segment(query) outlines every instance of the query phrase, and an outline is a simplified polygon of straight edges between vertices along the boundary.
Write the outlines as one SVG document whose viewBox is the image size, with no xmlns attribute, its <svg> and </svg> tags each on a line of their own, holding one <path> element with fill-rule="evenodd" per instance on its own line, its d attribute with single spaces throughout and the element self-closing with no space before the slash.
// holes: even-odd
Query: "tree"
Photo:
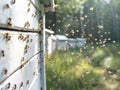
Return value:
<svg viewBox="0 0 120 90">
<path fill-rule="evenodd" d="M 56 2 L 59 6 L 54 13 L 48 12 L 47 21 L 47 27 L 50 28 L 55 31 L 55 33 L 59 34 L 63 34 L 69 37 L 86 37 L 91 43 L 91 41 L 97 43 L 102 44 L 102 43 L 115 40 L 116 41 L 120 41 L 120 27 L 119 29 L 120 23 L 120 1 L 118 0 L 56 0 Z"/>
</svg>

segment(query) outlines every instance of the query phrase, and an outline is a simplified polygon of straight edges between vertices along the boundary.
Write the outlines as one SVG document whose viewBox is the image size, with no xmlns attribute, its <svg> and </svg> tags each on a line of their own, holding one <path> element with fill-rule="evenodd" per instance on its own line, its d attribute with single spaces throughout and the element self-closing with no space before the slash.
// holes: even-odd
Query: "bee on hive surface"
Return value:
<svg viewBox="0 0 120 90">
<path fill-rule="evenodd" d="M 23 56 L 21 60 L 23 62 L 25 60 Z"/>
<path fill-rule="evenodd" d="M 20 87 L 24 86 L 23 85 L 23 82 L 21 82 Z"/>
<path fill-rule="evenodd" d="M 22 34 L 19 34 L 18 39 L 21 39 L 22 38 Z"/>
<path fill-rule="evenodd" d="M 5 55 L 4 50 L 1 51 L 1 56 L 4 57 Z"/>
<path fill-rule="evenodd" d="M 16 2 L 16 0 L 12 0 L 12 4 L 15 4 Z"/>
<path fill-rule="evenodd" d="M 5 36 L 5 37 L 7 41 L 11 40 L 11 36 L 10 33 L 6 33 Z"/>
<path fill-rule="evenodd" d="M 7 21 L 8 26 L 13 27 L 14 23 L 12 18 L 8 18 L 8 23 Z"/>
<path fill-rule="evenodd" d="M 26 44 L 25 49 L 28 49 L 30 47 L 27 45 Z"/>
<path fill-rule="evenodd" d="M 17 85 L 15 83 L 13 88 L 16 89 L 17 87 Z"/>
<path fill-rule="evenodd" d="M 5 70 L 4 68 L 3 73 L 5 76 L 8 72 L 8 70 L 6 69 Z"/>
<path fill-rule="evenodd" d="M 30 23 L 28 21 L 24 24 L 24 28 L 26 28 L 30 27 Z"/>
<path fill-rule="evenodd" d="M 27 80 L 26 85 L 30 84 L 29 83 L 29 80 Z"/>
<path fill-rule="evenodd" d="M 5 4 L 5 7 L 3 8 L 10 8 L 10 5 L 9 4 Z"/>
<path fill-rule="evenodd" d="M 7 89 L 11 88 L 10 87 L 10 83 L 7 84 Z"/>
<path fill-rule="evenodd" d="M 28 8 L 27 12 L 30 12 L 30 8 Z"/>
</svg>

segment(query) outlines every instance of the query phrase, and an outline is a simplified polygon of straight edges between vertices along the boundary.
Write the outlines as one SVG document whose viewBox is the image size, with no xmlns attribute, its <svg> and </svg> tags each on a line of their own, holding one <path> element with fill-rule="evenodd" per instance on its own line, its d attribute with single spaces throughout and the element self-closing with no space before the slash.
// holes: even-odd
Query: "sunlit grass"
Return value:
<svg viewBox="0 0 120 90">
<path fill-rule="evenodd" d="M 120 54 L 118 53 L 120 50 L 120 48 L 118 44 L 108 43 L 105 47 L 95 46 L 88 45 L 83 48 L 78 48 L 66 51 L 59 51 L 54 53 L 51 57 L 47 58 L 46 64 L 47 82 L 47 90 L 119 90 L 120 82 Z M 90 48 L 93 47 L 95 48 Z"/>
</svg>

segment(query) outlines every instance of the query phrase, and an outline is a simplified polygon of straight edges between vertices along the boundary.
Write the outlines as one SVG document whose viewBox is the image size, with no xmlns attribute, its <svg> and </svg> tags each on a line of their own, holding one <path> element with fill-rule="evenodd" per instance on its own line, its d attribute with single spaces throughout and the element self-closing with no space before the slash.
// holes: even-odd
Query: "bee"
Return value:
<svg viewBox="0 0 120 90">
<path fill-rule="evenodd" d="M 24 53 L 27 53 L 28 51 L 29 50 L 25 50 Z"/>
<path fill-rule="evenodd" d="M 8 70 L 6 69 L 4 69 L 3 73 L 5 76 L 8 72 Z"/>
<path fill-rule="evenodd" d="M 8 18 L 8 22 L 7 23 L 9 27 L 13 27 L 14 26 L 14 22 L 12 18 Z"/>
<path fill-rule="evenodd" d="M 11 36 L 9 36 L 5 39 L 8 41 L 11 40 Z"/>
<path fill-rule="evenodd" d="M 27 38 L 29 38 L 29 35 L 27 35 Z"/>
<path fill-rule="evenodd" d="M 28 8 L 27 12 L 30 12 L 30 8 Z"/>
<path fill-rule="evenodd" d="M 26 85 L 30 84 L 29 83 L 29 80 L 28 79 Z"/>
<path fill-rule="evenodd" d="M 24 38 L 23 34 L 21 37 L 21 40 L 25 39 Z"/>
<path fill-rule="evenodd" d="M 24 61 L 24 57 L 22 57 L 21 61 L 23 62 Z"/>
<path fill-rule="evenodd" d="M 23 41 L 24 41 L 28 38 L 24 37 Z"/>
<path fill-rule="evenodd" d="M 25 66 L 23 65 L 21 65 L 20 68 L 21 69 Z"/>
<path fill-rule="evenodd" d="M 27 39 L 27 43 L 29 43 L 29 39 Z"/>
<path fill-rule="evenodd" d="M 12 18 L 8 18 L 8 24 L 7 22 L 8 26 L 12 27 L 13 26 L 13 22 Z"/>
<path fill-rule="evenodd" d="M 6 3 L 5 8 L 10 8 L 10 6 L 11 5 L 7 4 Z"/>
<path fill-rule="evenodd" d="M 30 23 L 28 21 L 24 24 L 24 28 L 26 28 L 30 27 Z"/>
<path fill-rule="evenodd" d="M 17 87 L 17 85 L 15 83 L 13 88 L 16 89 Z"/>
<path fill-rule="evenodd" d="M 22 34 L 21 33 L 18 37 L 18 39 L 21 39 L 22 38 Z"/>
<path fill-rule="evenodd" d="M 1 53 L 2 57 L 6 56 L 5 55 L 4 50 L 2 50 Z"/>
<path fill-rule="evenodd" d="M 23 82 L 21 82 L 20 87 L 24 86 L 23 85 Z"/>
<path fill-rule="evenodd" d="M 7 89 L 11 88 L 10 87 L 10 83 L 7 84 Z"/>
<path fill-rule="evenodd" d="M 9 33 L 6 33 L 6 39 L 9 35 Z"/>
<path fill-rule="evenodd" d="M 16 2 L 16 0 L 12 0 L 12 3 L 15 4 Z"/>
<path fill-rule="evenodd" d="M 6 33 L 5 37 L 7 41 L 11 40 L 11 37 L 9 33 Z"/>
<path fill-rule="evenodd" d="M 27 44 L 24 49 L 28 49 L 29 47 Z"/>
<path fill-rule="evenodd" d="M 34 75 L 37 73 L 33 72 L 33 76 Z"/>
<path fill-rule="evenodd" d="M 32 14 L 32 18 L 33 17 L 36 15 Z"/>
</svg>

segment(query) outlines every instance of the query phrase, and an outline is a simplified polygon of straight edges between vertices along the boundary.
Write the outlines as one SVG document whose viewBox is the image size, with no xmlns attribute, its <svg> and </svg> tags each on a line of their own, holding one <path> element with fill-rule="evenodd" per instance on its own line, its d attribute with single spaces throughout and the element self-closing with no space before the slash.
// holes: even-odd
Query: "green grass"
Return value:
<svg viewBox="0 0 120 90">
<path fill-rule="evenodd" d="M 120 88 L 120 47 L 119 43 L 109 43 L 104 46 L 88 45 L 84 46 L 86 47 L 73 49 L 66 51 L 58 51 L 54 53 L 51 57 L 47 58 L 46 62 L 46 66 L 47 84 L 47 90 L 120 90 L 117 88 Z"/>
</svg>

